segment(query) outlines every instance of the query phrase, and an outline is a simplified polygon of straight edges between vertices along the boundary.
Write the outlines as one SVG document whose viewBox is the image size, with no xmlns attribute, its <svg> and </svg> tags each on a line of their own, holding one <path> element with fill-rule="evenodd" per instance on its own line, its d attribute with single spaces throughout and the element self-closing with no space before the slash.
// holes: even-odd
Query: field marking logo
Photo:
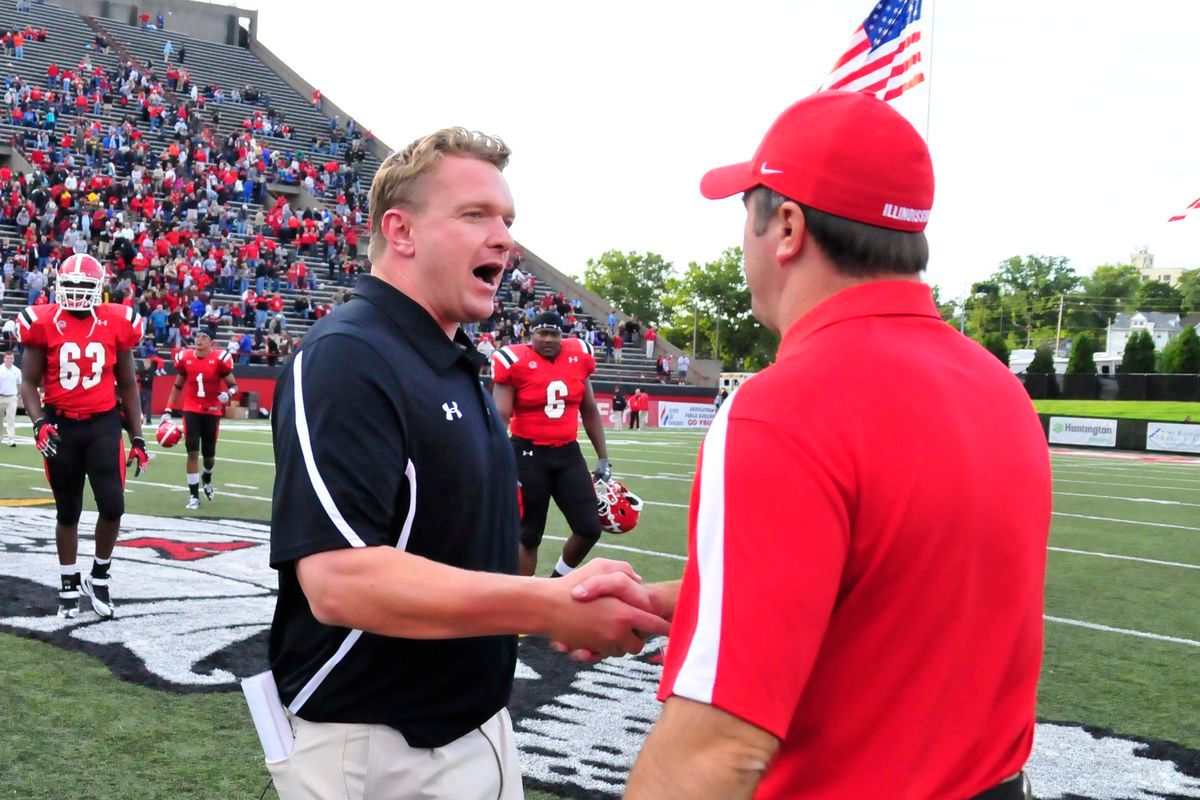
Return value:
<svg viewBox="0 0 1200 800">
<path fill-rule="evenodd" d="M 0 506 L 0 629 L 97 656 L 122 680 L 176 692 L 237 691 L 237 680 L 266 669 L 266 639 L 275 604 L 277 578 L 268 565 L 269 529 L 265 525 L 241 521 L 125 515 L 112 571 L 117 619 L 102 623 L 85 603 L 78 619 L 64 620 L 55 615 L 58 578 L 54 546 L 54 510 Z M 629 771 L 660 710 L 655 695 L 662 669 L 664 638 L 653 640 L 642 655 L 582 666 L 550 651 L 542 639 L 521 639 L 511 710 L 526 786 L 577 800 L 620 797 Z M 1200 752 L 1164 742 L 1128 737 L 1067 722 L 1040 722 L 1028 771 L 1040 800 L 1150 800 L 1200 798 Z M 81 541 L 80 565 L 90 561 L 90 538 Z M 91 530 L 96 515 L 88 511 L 81 521 L 81 530 Z"/>
</svg>

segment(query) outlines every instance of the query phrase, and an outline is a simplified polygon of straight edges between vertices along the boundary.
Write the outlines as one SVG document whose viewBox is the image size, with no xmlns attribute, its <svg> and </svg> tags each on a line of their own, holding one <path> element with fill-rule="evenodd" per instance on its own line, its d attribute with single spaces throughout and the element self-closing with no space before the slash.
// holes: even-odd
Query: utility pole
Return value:
<svg viewBox="0 0 1200 800">
<path fill-rule="evenodd" d="M 693 309 L 693 316 L 694 320 L 693 331 L 692 354 L 692 358 L 696 358 L 698 353 L 697 346 L 698 324 L 698 314 L 696 305 L 694 300 Z"/>
<path fill-rule="evenodd" d="M 1058 313 L 1058 319 L 1056 331 L 1056 336 L 1054 353 L 1053 357 L 1057 359 L 1059 352 L 1059 346 L 1061 337 L 1062 321 L 1065 302 L 1065 294 L 1060 296 L 1060 305 Z"/>
</svg>

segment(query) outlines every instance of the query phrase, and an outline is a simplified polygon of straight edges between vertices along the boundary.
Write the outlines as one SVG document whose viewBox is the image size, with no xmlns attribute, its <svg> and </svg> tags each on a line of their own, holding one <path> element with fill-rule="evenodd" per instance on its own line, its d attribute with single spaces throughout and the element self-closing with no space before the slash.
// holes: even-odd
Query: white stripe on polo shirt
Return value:
<svg viewBox="0 0 1200 800">
<path fill-rule="evenodd" d="M 297 352 L 293 365 L 294 397 L 297 432 L 309 477 L 325 511 L 335 526 L 353 547 L 365 547 L 365 543 L 350 527 L 336 506 L 316 466 L 313 456 L 303 401 L 301 352 Z M 295 697 L 287 710 L 296 715 L 310 697 L 315 693 L 324 680 L 349 652 L 362 635 L 362 630 L 352 628 L 334 654 L 323 664 Z M 396 546 L 399 551 L 406 549 L 415 515 L 417 496 L 417 483 L 415 466 L 410 458 L 404 468 L 410 491 L 410 502 L 404 525 Z"/>
<path fill-rule="evenodd" d="M 302 376 L 302 359 L 304 354 L 302 350 L 296 354 L 293 364 L 293 378 L 296 430 L 308 474 L 316 494 L 324 510 L 337 529 L 352 547 L 364 547 L 365 543 L 361 539 L 350 527 L 337 507 L 315 463 L 307 422 L 304 403 Z"/>
<path fill-rule="evenodd" d="M 700 487 L 696 523 L 695 557 L 699 582 L 697 621 L 693 634 L 687 645 L 687 653 L 675 679 L 672 691 L 676 695 L 711 705 L 720 649 L 724 583 L 725 521 L 725 455 L 728 418 L 736 392 L 723 402 L 704 441 L 701 458 Z"/>
</svg>

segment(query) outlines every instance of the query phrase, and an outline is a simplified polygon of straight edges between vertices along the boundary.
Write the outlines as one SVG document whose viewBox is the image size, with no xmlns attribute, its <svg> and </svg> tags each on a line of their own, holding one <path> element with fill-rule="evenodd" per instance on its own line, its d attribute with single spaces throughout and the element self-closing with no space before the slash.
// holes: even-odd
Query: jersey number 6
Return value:
<svg viewBox="0 0 1200 800">
<path fill-rule="evenodd" d="M 566 383 L 560 380 L 556 380 L 549 383 L 547 387 L 547 402 L 544 409 L 547 417 L 554 419 L 562 417 L 565 412 L 566 404 L 564 399 L 567 395 L 569 391 Z"/>
</svg>

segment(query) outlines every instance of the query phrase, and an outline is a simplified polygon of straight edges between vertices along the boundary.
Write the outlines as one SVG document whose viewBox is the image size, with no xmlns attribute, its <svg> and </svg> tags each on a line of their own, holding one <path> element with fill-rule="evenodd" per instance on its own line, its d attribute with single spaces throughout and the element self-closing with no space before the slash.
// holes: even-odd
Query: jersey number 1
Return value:
<svg viewBox="0 0 1200 800">
<path fill-rule="evenodd" d="M 81 382 L 82 371 L 78 362 L 82 355 L 92 360 L 92 370 L 90 375 L 82 378 L 82 388 L 87 391 L 100 383 L 105 363 L 105 350 L 103 344 L 91 341 L 82 351 L 76 342 L 64 342 L 59 351 L 59 383 L 64 390 L 74 390 Z"/>
<path fill-rule="evenodd" d="M 549 383 L 547 387 L 547 402 L 544 409 L 546 416 L 552 419 L 556 419 L 562 417 L 565 412 L 566 404 L 564 399 L 567 395 L 569 391 L 566 383 L 560 380 L 556 380 Z"/>
<path fill-rule="evenodd" d="M 206 396 L 204 386 L 203 373 L 196 373 L 197 391 L 197 398 L 203 398 Z"/>
</svg>

